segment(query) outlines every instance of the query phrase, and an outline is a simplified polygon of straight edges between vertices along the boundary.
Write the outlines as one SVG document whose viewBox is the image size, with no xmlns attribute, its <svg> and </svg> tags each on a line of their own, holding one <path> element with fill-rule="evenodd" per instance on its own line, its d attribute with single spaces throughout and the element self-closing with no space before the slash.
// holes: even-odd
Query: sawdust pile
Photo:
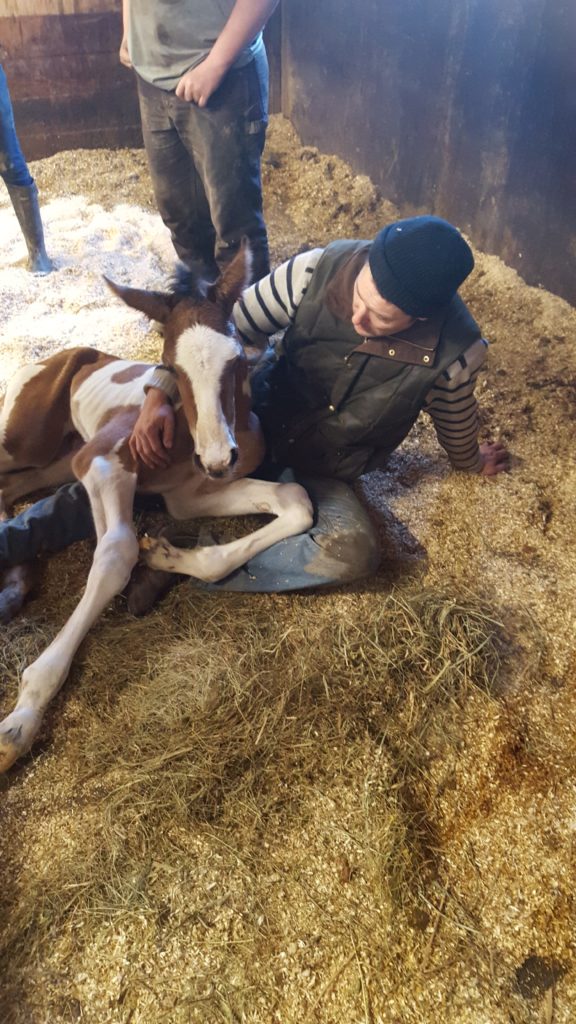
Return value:
<svg viewBox="0 0 576 1024">
<path fill-rule="evenodd" d="M 214 1022 L 468 1024 L 573 1020 L 575 767 L 574 657 L 575 559 L 571 528 L 576 487 L 573 453 L 576 312 L 560 299 L 526 285 L 497 259 L 477 253 L 477 267 L 463 294 L 492 344 L 489 370 L 479 382 L 484 434 L 505 441 L 512 451 L 512 471 L 494 482 L 451 474 L 429 425 L 422 419 L 385 473 L 373 474 L 357 485 L 381 533 L 382 573 L 364 586 L 308 595 L 202 595 L 182 585 L 145 621 L 130 620 L 120 597 L 87 638 L 32 756 L 1 782 L 0 863 L 2 911 L 0 1018 L 10 1024 Z M 48 248 L 60 271 L 40 282 L 22 270 L 23 244 L 0 198 L 2 252 L 0 376 L 4 382 L 17 364 L 57 348 L 87 342 L 119 354 L 158 359 L 160 339 L 141 318 L 109 297 L 99 275 L 156 287 L 172 267 L 172 250 L 154 209 L 142 152 L 61 153 L 33 167 L 43 198 Z M 275 261 L 335 237 L 369 237 L 397 211 L 339 160 L 300 145 L 285 120 L 274 118 L 265 161 L 267 215 Z M 79 598 L 90 562 L 89 543 L 47 561 L 44 580 L 25 617 L 4 631 L 1 711 L 13 704 L 19 673 L 58 629 Z"/>
</svg>

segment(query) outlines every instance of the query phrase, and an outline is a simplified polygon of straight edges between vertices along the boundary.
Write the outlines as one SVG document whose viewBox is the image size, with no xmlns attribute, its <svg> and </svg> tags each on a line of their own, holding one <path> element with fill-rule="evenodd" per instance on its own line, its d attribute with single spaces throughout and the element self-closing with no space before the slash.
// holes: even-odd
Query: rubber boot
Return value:
<svg viewBox="0 0 576 1024">
<path fill-rule="evenodd" d="M 178 583 L 188 578 L 182 574 L 154 569 L 144 564 L 139 562 L 134 569 L 126 591 L 128 609 L 133 616 L 140 617 L 148 614 L 165 595 Z M 161 530 L 159 535 L 166 537 L 174 546 L 188 548 L 194 546 L 200 538 L 193 535 L 178 533 L 173 527 L 166 527 Z"/>
<path fill-rule="evenodd" d="M 38 566 L 36 562 L 29 562 L 8 569 L 0 575 L 0 623 L 7 624 L 20 612 L 30 591 L 34 588 L 38 578 Z"/>
<path fill-rule="evenodd" d="M 51 272 L 54 268 L 53 264 L 47 254 L 45 247 L 43 229 L 38 200 L 38 192 L 36 184 L 33 180 L 29 186 L 8 185 L 7 187 L 14 209 L 25 239 L 29 255 L 28 270 L 37 275 L 45 275 Z"/>
<path fill-rule="evenodd" d="M 148 614 L 165 595 L 179 582 L 185 578 L 179 574 L 154 570 L 143 564 L 138 563 L 133 571 L 126 592 L 128 611 L 137 618 Z"/>
</svg>

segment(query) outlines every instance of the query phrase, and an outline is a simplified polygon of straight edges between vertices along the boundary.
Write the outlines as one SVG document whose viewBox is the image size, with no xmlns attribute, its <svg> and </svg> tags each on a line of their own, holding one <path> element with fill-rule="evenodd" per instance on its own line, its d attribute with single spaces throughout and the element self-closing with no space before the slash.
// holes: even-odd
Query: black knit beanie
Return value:
<svg viewBox="0 0 576 1024">
<path fill-rule="evenodd" d="M 474 259 L 470 248 L 457 229 L 445 220 L 432 216 L 419 216 L 394 222 L 381 230 L 375 238 L 369 251 L 369 265 L 377 289 L 383 297 L 412 317 L 426 317 L 450 301 L 473 268 Z"/>
</svg>

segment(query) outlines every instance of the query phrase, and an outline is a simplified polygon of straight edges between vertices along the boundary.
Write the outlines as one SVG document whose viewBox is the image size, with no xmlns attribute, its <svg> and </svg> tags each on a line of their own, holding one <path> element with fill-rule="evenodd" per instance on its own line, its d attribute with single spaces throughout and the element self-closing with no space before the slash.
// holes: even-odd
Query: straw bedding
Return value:
<svg viewBox="0 0 576 1024">
<path fill-rule="evenodd" d="M 0 1018 L 8 1024 L 187 1024 L 191 1022 L 362 1024 L 505 1024 L 569 1023 L 574 1002 L 573 877 L 574 791 L 574 547 L 571 535 L 575 480 L 572 452 L 576 376 L 571 349 L 576 313 L 558 298 L 527 286 L 496 258 L 477 253 L 477 268 L 463 294 L 492 344 L 490 366 L 479 383 L 484 435 L 505 440 L 512 452 L 512 472 L 494 482 L 451 475 L 428 424 L 420 422 L 385 473 L 372 474 L 357 485 L 381 536 L 383 559 L 380 575 L 362 585 L 299 595 L 205 595 L 180 585 L 145 621 L 131 619 L 120 596 L 86 639 L 32 754 L 2 780 L 0 795 Z M 114 304 L 99 283 L 101 270 L 136 285 L 153 286 L 170 269 L 171 249 L 156 216 L 141 152 L 62 153 L 33 166 L 45 205 L 48 242 L 64 285 L 34 281 L 24 272 L 16 229 L 11 235 L 0 287 L 2 380 L 22 361 L 82 338 L 115 353 L 157 359 L 160 339 L 139 316 Z M 337 236 L 368 237 L 396 210 L 340 161 L 301 145 L 286 121 L 274 118 L 265 157 L 265 189 L 274 260 Z M 41 583 L 24 616 L 3 630 L 0 704 L 10 709 L 21 671 L 54 635 L 81 594 L 92 554 L 89 541 L 45 561 Z M 221 539 L 249 526 L 226 522 L 216 528 Z M 0 203 L 2 225 L 10 225 L 10 207 Z M 140 527 L 157 527 L 162 519 L 149 515 Z"/>
</svg>

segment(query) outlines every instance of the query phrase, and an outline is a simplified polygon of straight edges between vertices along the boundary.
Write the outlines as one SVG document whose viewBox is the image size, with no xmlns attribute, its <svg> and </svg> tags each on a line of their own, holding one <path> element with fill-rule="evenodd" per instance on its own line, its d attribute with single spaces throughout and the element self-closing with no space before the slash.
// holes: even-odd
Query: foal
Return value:
<svg viewBox="0 0 576 1024">
<path fill-rule="evenodd" d="M 176 518 L 269 513 L 277 518 L 245 537 L 219 546 L 199 547 L 187 553 L 177 571 L 211 582 L 222 579 L 259 552 L 278 541 L 309 529 L 313 512 L 306 492 L 298 484 L 279 484 L 243 478 L 260 464 L 265 449 L 258 418 L 251 412 L 246 356 L 230 325 L 231 311 L 250 274 L 250 254 L 245 244 L 215 284 L 207 287 L 194 281 L 166 295 L 108 284 L 121 299 L 164 325 L 163 362 L 175 372 L 180 398 L 170 467 L 152 470 L 133 460 L 128 443 L 154 368 L 146 364 L 126 361 L 88 348 L 71 349 L 21 369 L 9 386 L 0 420 L 0 514 L 19 498 L 39 488 L 57 485 L 75 477 L 84 482 L 90 501 L 98 540 L 86 587 L 76 610 L 47 649 L 24 671 L 17 706 L 0 724 L 0 772 L 5 770 L 30 747 L 40 727 L 45 709 L 66 678 L 76 650 L 103 609 L 127 584 L 140 551 L 131 519 L 135 491 L 163 494 L 168 512 Z M 152 564 L 161 553 L 149 553 Z"/>
</svg>

